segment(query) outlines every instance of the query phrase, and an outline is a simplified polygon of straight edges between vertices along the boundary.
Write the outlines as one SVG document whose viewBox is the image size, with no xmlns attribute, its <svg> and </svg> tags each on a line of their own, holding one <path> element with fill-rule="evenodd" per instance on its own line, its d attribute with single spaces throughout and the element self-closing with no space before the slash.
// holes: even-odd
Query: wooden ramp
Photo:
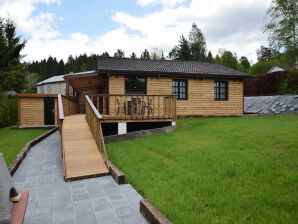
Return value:
<svg viewBox="0 0 298 224">
<path fill-rule="evenodd" d="M 87 123 L 86 119 L 84 114 L 77 114 L 75 115 L 67 116 L 64 118 L 62 130 L 62 149 L 64 164 L 65 179 L 68 180 L 78 179 L 97 176 L 107 175 L 109 172 L 105 163 L 98 149 L 95 141 Z"/>
</svg>

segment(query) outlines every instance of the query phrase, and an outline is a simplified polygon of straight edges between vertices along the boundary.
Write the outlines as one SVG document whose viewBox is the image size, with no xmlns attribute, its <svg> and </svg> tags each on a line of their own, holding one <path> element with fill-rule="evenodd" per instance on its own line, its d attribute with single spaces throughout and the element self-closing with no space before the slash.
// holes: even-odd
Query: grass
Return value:
<svg viewBox="0 0 298 224">
<path fill-rule="evenodd" d="M 178 128 L 172 132 L 132 140 L 113 143 L 108 145 L 108 153 L 110 160 L 118 166 L 126 175 L 127 179 L 144 197 L 148 199 L 174 223 L 180 224 L 201 223 L 298 223 L 298 116 L 285 116 L 226 118 L 188 118 L 178 120 Z"/>
<path fill-rule="evenodd" d="M 44 133 L 45 133 L 50 130 L 44 128 L 26 129 L 20 129 L 7 127 L 5 128 L 0 128 L 0 152 L 4 154 L 4 158 L 6 162 L 6 163 L 8 167 L 11 163 L 16 157 L 19 152 L 26 143 L 31 140 L 39 136 Z"/>
</svg>

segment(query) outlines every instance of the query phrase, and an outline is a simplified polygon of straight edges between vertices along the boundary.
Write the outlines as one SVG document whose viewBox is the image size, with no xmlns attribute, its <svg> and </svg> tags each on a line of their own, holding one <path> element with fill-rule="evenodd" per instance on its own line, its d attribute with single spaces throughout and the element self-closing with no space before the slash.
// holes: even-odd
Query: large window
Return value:
<svg viewBox="0 0 298 224">
<path fill-rule="evenodd" d="M 172 84 L 172 88 L 173 96 L 174 94 L 177 98 L 178 99 L 187 99 L 187 80 L 173 80 Z"/>
<path fill-rule="evenodd" d="M 137 76 L 126 76 L 125 79 L 125 93 L 128 94 L 146 94 L 147 89 L 147 85 L 146 79 L 145 77 Z"/>
<path fill-rule="evenodd" d="M 214 96 L 215 100 L 227 100 L 228 98 L 228 82 L 226 81 L 215 81 L 215 94 Z"/>
</svg>

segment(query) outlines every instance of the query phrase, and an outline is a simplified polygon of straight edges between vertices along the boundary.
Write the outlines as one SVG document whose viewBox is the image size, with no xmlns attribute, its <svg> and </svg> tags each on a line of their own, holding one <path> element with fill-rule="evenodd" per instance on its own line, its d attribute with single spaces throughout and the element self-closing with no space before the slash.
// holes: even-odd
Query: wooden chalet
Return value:
<svg viewBox="0 0 298 224">
<path fill-rule="evenodd" d="M 64 75 L 66 85 L 65 94 L 18 94 L 19 100 L 19 126 L 28 126 L 60 125 L 62 137 L 62 153 L 64 160 L 65 178 L 70 180 L 89 176 L 104 175 L 108 173 L 107 165 L 108 161 L 105 149 L 103 135 L 124 134 L 128 132 L 149 128 L 160 127 L 167 125 L 174 125 L 178 116 L 239 116 L 243 114 L 243 80 L 247 75 L 239 71 L 211 63 L 194 61 L 154 60 L 102 57 L 97 57 L 97 69 L 93 71 Z"/>
</svg>

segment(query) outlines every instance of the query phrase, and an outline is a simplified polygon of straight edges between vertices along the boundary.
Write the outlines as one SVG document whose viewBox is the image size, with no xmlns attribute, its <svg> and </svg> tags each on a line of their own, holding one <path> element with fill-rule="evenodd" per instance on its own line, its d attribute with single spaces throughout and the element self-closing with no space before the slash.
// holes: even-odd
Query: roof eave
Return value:
<svg viewBox="0 0 298 224">
<path fill-rule="evenodd" d="M 242 79 L 251 77 L 248 75 L 234 75 L 216 74 L 207 74 L 191 73 L 187 73 L 171 72 L 153 71 L 140 71 L 122 70 L 116 70 L 102 69 L 98 69 L 98 73 L 120 74 L 133 74 L 152 75 L 157 75 L 168 76 L 177 75 L 185 77 L 205 77 L 212 78 L 212 77 L 216 78 L 220 77 L 231 78 L 238 78 Z"/>
</svg>

